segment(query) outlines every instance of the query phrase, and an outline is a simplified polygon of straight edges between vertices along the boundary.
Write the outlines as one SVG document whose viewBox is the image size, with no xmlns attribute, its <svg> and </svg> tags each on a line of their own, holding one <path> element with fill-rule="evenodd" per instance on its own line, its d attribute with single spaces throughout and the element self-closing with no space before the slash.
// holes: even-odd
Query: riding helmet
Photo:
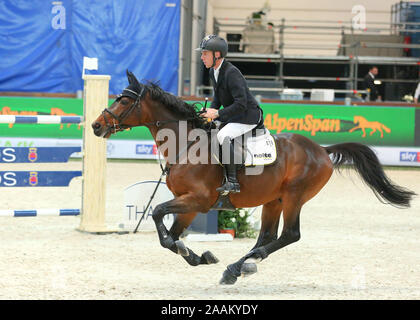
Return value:
<svg viewBox="0 0 420 320">
<path fill-rule="evenodd" d="M 221 57 L 225 57 L 227 55 L 228 51 L 228 45 L 226 41 L 222 38 L 219 36 L 212 34 L 213 35 L 208 35 L 204 38 L 203 39 L 200 44 L 200 48 L 195 49 L 201 51 L 206 50 L 216 52 L 214 51 L 218 51 L 221 53 Z"/>
</svg>

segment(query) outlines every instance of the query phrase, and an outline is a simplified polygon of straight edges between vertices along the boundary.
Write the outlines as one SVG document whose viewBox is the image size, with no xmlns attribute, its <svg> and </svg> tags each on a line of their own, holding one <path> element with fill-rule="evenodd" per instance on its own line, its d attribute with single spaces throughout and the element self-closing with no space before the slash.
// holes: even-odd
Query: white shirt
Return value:
<svg viewBox="0 0 420 320">
<path fill-rule="evenodd" d="M 218 68 L 214 69 L 214 75 L 216 83 L 218 81 L 218 77 L 220 70 L 221 67 L 223 63 L 224 59 L 223 58 Z"/>
<path fill-rule="evenodd" d="M 375 79 L 375 76 L 370 72 L 368 72 L 369 74 L 372 78 L 373 79 Z"/>
</svg>

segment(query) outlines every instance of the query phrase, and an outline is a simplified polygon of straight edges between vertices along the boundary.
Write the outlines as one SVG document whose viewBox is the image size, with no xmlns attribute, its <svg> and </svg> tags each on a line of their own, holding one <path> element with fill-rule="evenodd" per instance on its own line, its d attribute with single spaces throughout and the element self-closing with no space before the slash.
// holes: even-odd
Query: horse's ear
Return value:
<svg viewBox="0 0 420 320">
<path fill-rule="evenodd" d="M 132 84 L 138 87 L 140 87 L 140 83 L 139 82 L 135 76 L 132 72 L 128 71 L 128 70 L 127 68 L 126 72 L 129 84 Z"/>
<path fill-rule="evenodd" d="M 133 82 L 133 78 L 135 78 L 133 73 L 131 72 L 127 69 L 126 72 L 127 77 L 129 84 L 132 84 Z"/>
</svg>

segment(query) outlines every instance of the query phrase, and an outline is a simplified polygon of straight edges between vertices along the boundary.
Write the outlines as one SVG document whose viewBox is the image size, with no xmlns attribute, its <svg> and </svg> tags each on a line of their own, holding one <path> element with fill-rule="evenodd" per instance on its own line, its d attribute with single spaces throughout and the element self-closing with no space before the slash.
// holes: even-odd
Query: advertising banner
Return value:
<svg viewBox="0 0 420 320">
<path fill-rule="evenodd" d="M 142 181 L 126 187 L 124 191 L 124 199 L 123 218 L 119 226 L 127 231 L 133 231 L 139 222 L 144 217 L 138 230 L 141 231 L 155 231 L 156 227 L 152 217 L 153 211 L 159 203 L 162 203 L 175 198 L 164 182 L 161 183 L 149 205 L 147 212 L 145 212 L 147 205 L 150 200 L 150 195 L 154 193 L 158 182 L 156 181 Z M 174 219 L 174 214 L 169 214 L 164 217 L 163 222 L 168 230 L 172 226 Z"/>
<path fill-rule="evenodd" d="M 372 147 L 372 148 L 380 160 L 383 165 L 396 166 L 407 166 L 414 167 L 412 166 L 420 167 L 420 147 L 376 147 Z"/>
<path fill-rule="evenodd" d="M 266 104 L 263 105 L 265 124 L 266 128 L 273 134 L 284 132 L 299 133 L 321 144 L 333 144 L 347 142 L 358 142 L 369 145 L 380 146 L 415 146 L 415 108 L 397 107 L 355 106 L 332 105 Z"/>
<path fill-rule="evenodd" d="M 83 116 L 83 99 L 61 98 L 44 98 L 10 97 L 0 97 L 0 115 L 46 115 L 69 116 Z M 81 125 L 77 124 L 7 124 L 0 124 L 0 137 L 22 137 L 43 138 L 82 139 L 82 130 Z M 109 139 L 126 140 L 124 139 L 134 140 L 138 139 L 145 140 L 152 140 L 152 136 L 146 127 L 138 127 L 131 130 L 118 133 L 118 136 L 114 135 Z M 109 100 L 110 106 L 114 100 Z"/>
<path fill-rule="evenodd" d="M 303 135 L 322 145 L 327 145 L 346 142 L 358 142 L 380 148 L 392 148 L 384 154 L 388 154 L 387 159 L 395 165 L 416 165 L 420 162 L 412 159 L 420 159 L 418 155 L 414 156 L 420 141 L 418 127 L 419 111 L 412 107 L 320 105 L 284 103 L 286 104 L 262 104 L 265 126 L 272 134 L 285 133 L 295 133 Z M 46 125 L 20 124 L 0 124 L 0 147 L 20 146 L 24 147 L 45 146 L 81 145 L 82 133 L 81 126 L 77 124 L 50 124 Z M 82 99 L 52 98 L 0 97 L 0 115 L 54 115 L 67 116 L 82 115 L 83 103 Z M 136 127 L 131 130 L 122 132 L 112 136 L 108 141 L 108 158 L 145 159 L 157 159 L 157 149 L 149 130 L 145 127 Z"/>
</svg>

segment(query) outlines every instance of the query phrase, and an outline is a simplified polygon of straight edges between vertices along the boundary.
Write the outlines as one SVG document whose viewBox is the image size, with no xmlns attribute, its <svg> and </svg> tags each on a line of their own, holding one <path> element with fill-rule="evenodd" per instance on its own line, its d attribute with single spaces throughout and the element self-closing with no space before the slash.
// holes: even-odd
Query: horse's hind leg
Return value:
<svg viewBox="0 0 420 320">
<path fill-rule="evenodd" d="M 256 244 L 254 248 L 267 244 L 273 240 L 277 239 L 277 235 L 278 231 L 280 216 L 283 208 L 281 199 L 278 199 L 264 205 L 263 207 L 261 221 L 261 227 L 258 239 Z"/>
<path fill-rule="evenodd" d="M 283 218 L 284 222 L 282 232 L 279 238 L 269 243 L 254 249 L 248 254 L 241 268 L 241 274 L 245 275 L 256 272 L 256 263 L 259 262 L 267 257 L 272 253 L 300 239 L 300 226 L 299 222 L 301 207 L 300 201 L 294 196 L 289 197 L 284 197 L 285 200 L 283 212 Z"/>
<path fill-rule="evenodd" d="M 282 201 L 278 199 L 264 205 L 263 207 L 261 221 L 262 221 L 261 226 L 260 232 L 256 243 L 252 250 L 259 247 L 263 246 L 277 239 L 278 229 L 280 216 L 282 211 Z M 236 282 L 237 277 L 241 275 L 242 266 L 247 257 L 246 255 L 236 262 L 228 266 L 223 275 L 223 277 L 220 281 L 221 284 L 232 284 Z M 248 274 L 253 273 L 250 265 Z"/>
<path fill-rule="evenodd" d="M 249 254 L 242 267 L 242 272 L 247 272 L 248 268 L 253 266 L 247 266 L 248 261 L 253 264 L 255 260 L 260 261 L 272 253 L 300 239 L 300 226 L 299 222 L 301 209 L 304 203 L 305 203 L 316 195 L 326 183 L 332 174 L 332 168 L 326 164 L 316 177 L 316 179 L 309 179 L 305 181 L 299 181 L 296 183 L 288 186 L 288 191 L 283 196 L 283 227 L 281 235 L 278 239 L 253 250 Z M 252 258 L 252 260 L 248 260 L 248 258 Z M 305 188 L 304 185 L 309 186 Z"/>
<path fill-rule="evenodd" d="M 224 271 L 222 279 L 220 281 L 221 284 L 235 284 L 237 277 L 242 275 L 245 276 L 255 273 L 257 270 L 256 263 L 268 257 L 268 255 L 300 239 L 299 217 L 302 204 L 300 202 L 297 196 L 289 194 L 283 196 L 283 221 L 284 219 L 283 229 L 281 235 L 278 239 L 272 237 L 270 242 L 268 237 L 264 239 L 268 240 L 261 244 L 261 245 L 257 242 L 256 246 L 246 255 L 234 264 L 228 266 L 226 270 Z"/>
</svg>

